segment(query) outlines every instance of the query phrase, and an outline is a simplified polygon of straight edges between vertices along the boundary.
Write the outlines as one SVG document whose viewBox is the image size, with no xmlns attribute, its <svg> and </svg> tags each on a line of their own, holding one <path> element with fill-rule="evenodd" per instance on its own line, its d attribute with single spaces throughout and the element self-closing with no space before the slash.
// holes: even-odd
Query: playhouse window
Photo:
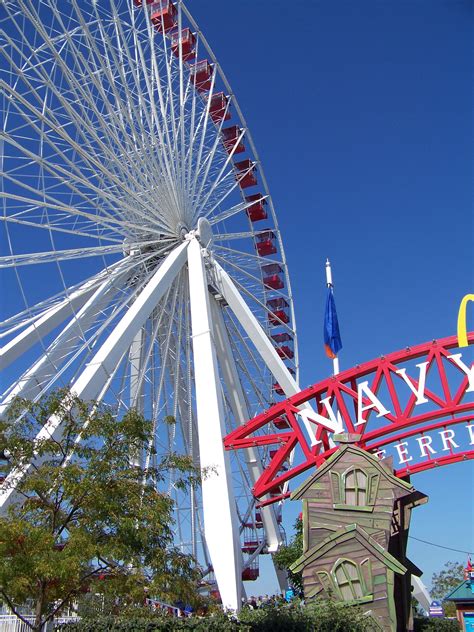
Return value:
<svg viewBox="0 0 474 632">
<path fill-rule="evenodd" d="M 333 574 L 342 597 L 344 601 L 351 601 L 360 599 L 364 597 L 364 591 L 362 582 L 357 565 L 353 562 L 348 560 L 343 560 L 335 564 L 333 570 Z"/>
<path fill-rule="evenodd" d="M 358 468 L 353 468 L 345 474 L 344 481 L 345 504 L 348 505 L 359 506 L 363 506 L 367 505 L 368 489 L 368 478 L 366 473 L 362 470 Z"/>
</svg>

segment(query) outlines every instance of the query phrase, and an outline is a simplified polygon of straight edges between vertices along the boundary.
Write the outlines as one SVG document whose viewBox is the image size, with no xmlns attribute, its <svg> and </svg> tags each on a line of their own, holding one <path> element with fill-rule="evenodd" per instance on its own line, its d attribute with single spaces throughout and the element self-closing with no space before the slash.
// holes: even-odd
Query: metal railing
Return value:
<svg viewBox="0 0 474 632">
<path fill-rule="evenodd" d="M 0 632 L 31 632 L 31 628 L 28 627 L 25 622 L 20 619 L 15 615 L 11 614 L 0 614 Z M 55 626 L 64 623 L 68 623 L 78 621 L 79 617 L 69 616 L 64 617 L 58 617 L 44 625 L 41 632 L 53 632 Z M 25 619 L 32 623 L 34 622 L 34 616 L 24 616 Z"/>
</svg>

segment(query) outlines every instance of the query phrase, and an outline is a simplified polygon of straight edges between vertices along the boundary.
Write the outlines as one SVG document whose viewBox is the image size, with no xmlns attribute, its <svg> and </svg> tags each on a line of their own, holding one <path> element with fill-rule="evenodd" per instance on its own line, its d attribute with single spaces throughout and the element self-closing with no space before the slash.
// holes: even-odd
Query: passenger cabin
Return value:
<svg viewBox="0 0 474 632">
<path fill-rule="evenodd" d="M 278 290 L 284 288 L 284 283 L 279 274 L 275 274 L 263 278 L 263 282 L 266 288 L 269 289 Z"/>
<path fill-rule="evenodd" d="M 248 568 L 250 567 L 246 568 L 242 571 L 242 580 L 245 581 L 255 581 L 259 576 L 259 569 L 257 568 Z"/>
<path fill-rule="evenodd" d="M 190 67 L 191 81 L 198 91 L 205 91 L 209 90 L 212 81 L 213 67 L 209 64 L 208 60 L 202 60 L 197 62 Z"/>
<path fill-rule="evenodd" d="M 244 197 L 247 203 L 253 202 L 248 208 L 247 206 L 246 212 L 251 222 L 261 221 L 262 220 L 267 219 L 267 215 L 266 206 L 267 202 L 265 198 L 263 198 L 262 194 L 255 194 Z"/>
<path fill-rule="evenodd" d="M 181 31 L 181 37 L 179 31 L 174 31 L 171 35 L 171 48 L 174 55 L 179 58 L 181 50 L 181 53 L 183 61 L 189 61 L 194 59 L 196 54 L 194 49 L 196 41 L 195 35 L 191 32 L 189 28 L 186 28 Z"/>
<path fill-rule="evenodd" d="M 245 160 L 235 163 L 235 167 L 237 171 L 236 178 L 239 184 L 242 189 L 248 188 L 257 184 L 256 169 L 256 165 L 249 159 L 245 159 Z"/>
<path fill-rule="evenodd" d="M 281 333 L 273 334 L 271 337 L 276 343 L 291 342 L 293 341 L 293 337 L 288 333 L 285 332 Z"/>
<path fill-rule="evenodd" d="M 264 231 L 257 234 L 256 237 L 256 248 L 259 256 L 266 256 L 277 253 L 277 249 L 275 243 L 275 234 L 271 231 Z"/>
<path fill-rule="evenodd" d="M 261 512 L 257 511 L 255 514 L 255 527 L 257 528 L 261 528 L 263 527 L 263 523 L 262 519 Z"/>
<path fill-rule="evenodd" d="M 255 552 L 261 543 L 258 540 L 256 532 L 253 528 L 245 528 L 243 536 L 243 540 L 242 551 L 245 553 L 251 554 Z"/>
<path fill-rule="evenodd" d="M 285 394 L 283 389 L 282 388 L 279 383 L 274 383 L 272 387 L 273 390 L 276 394 L 280 396 L 284 396 Z"/>
<path fill-rule="evenodd" d="M 268 314 L 269 325 L 276 326 L 289 323 L 289 316 L 286 310 L 278 309 Z"/>
<path fill-rule="evenodd" d="M 150 19 L 157 31 L 166 33 L 175 27 L 177 11 L 173 3 L 167 0 L 161 0 L 158 2 L 154 2 L 151 11 Z"/>
<path fill-rule="evenodd" d="M 142 0 L 133 0 L 135 6 L 137 7 L 141 7 L 143 3 Z M 153 4 L 155 0 L 146 0 L 146 4 L 148 5 Z"/>
<path fill-rule="evenodd" d="M 290 425 L 287 419 L 283 416 L 280 416 L 273 420 L 273 423 L 276 428 L 280 430 L 286 430 L 290 428 Z"/>
<path fill-rule="evenodd" d="M 276 263 L 271 264 L 266 264 L 262 266 L 263 280 L 264 284 L 267 288 L 276 290 L 284 288 L 284 282 L 280 275 L 284 272 L 280 265 Z"/>
<path fill-rule="evenodd" d="M 242 134 L 243 130 L 235 125 L 227 128 L 222 129 L 222 137 L 224 146 L 228 153 L 234 152 L 234 154 L 241 153 L 245 151 L 245 147 L 242 141 Z"/>
<path fill-rule="evenodd" d="M 220 93 L 213 94 L 210 100 L 209 109 L 209 114 L 215 124 L 220 124 L 224 120 L 229 120 L 231 116 L 230 110 L 228 106 L 228 97 L 222 92 L 218 92 Z"/>
<path fill-rule="evenodd" d="M 285 359 L 291 359 L 294 357 L 294 353 L 292 349 L 288 346 L 287 345 L 283 345 L 275 348 L 280 358 Z"/>
</svg>

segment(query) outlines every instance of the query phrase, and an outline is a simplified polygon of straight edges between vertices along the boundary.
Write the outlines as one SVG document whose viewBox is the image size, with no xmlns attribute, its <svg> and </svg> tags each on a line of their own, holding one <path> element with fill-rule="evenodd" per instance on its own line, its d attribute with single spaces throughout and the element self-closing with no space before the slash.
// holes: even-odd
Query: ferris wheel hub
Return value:
<svg viewBox="0 0 474 632">
<path fill-rule="evenodd" d="M 179 222 L 176 230 L 178 237 L 181 241 L 184 241 L 189 232 L 189 228 L 188 227 L 185 223 L 181 222 Z"/>
<path fill-rule="evenodd" d="M 211 225 L 209 221 L 205 218 L 199 218 L 196 231 L 196 235 L 201 243 L 203 247 L 208 248 L 212 244 L 213 240 L 213 234 Z"/>
</svg>

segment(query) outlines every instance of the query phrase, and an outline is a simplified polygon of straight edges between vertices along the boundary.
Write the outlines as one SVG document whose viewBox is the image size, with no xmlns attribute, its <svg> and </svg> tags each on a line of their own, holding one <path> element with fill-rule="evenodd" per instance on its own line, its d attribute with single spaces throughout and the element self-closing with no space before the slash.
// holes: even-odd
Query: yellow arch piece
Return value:
<svg viewBox="0 0 474 632">
<path fill-rule="evenodd" d="M 467 319 L 466 315 L 467 311 L 467 306 L 468 302 L 473 301 L 474 303 L 474 294 L 468 294 L 463 297 L 461 302 L 458 314 L 457 327 L 457 331 L 458 343 L 459 347 L 463 347 L 468 346 L 467 331 Z"/>
</svg>

